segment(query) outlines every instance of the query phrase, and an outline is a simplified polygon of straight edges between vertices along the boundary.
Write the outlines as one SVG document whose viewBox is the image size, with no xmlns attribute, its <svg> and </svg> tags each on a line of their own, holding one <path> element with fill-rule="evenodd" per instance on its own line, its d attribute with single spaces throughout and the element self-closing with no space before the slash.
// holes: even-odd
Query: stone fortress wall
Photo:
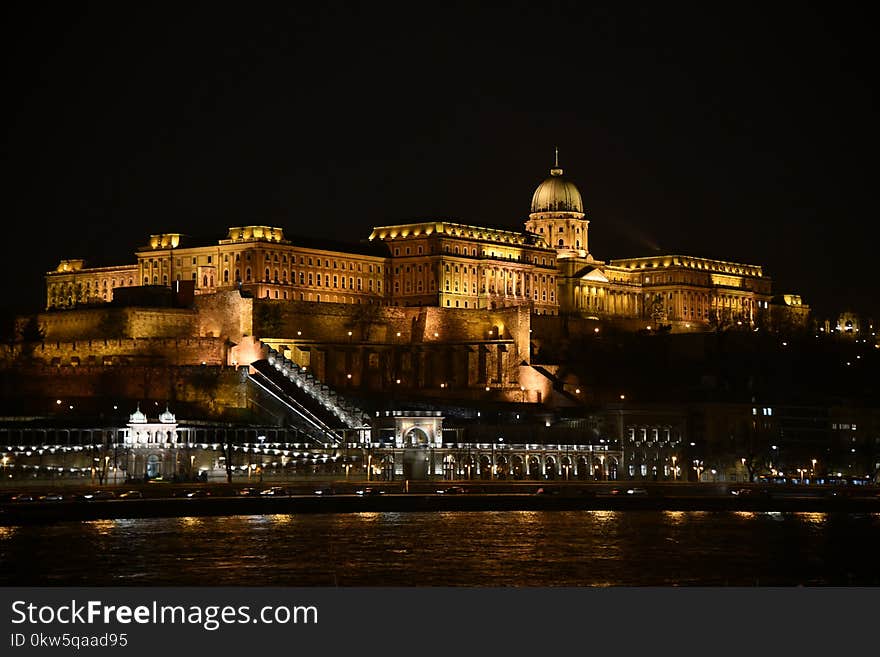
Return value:
<svg viewBox="0 0 880 657">
<path fill-rule="evenodd" d="M 310 368 L 319 379 L 336 388 L 357 388 L 375 391 L 394 389 L 429 389 L 441 394 L 469 390 L 504 396 L 506 391 L 516 391 L 521 398 L 520 368 L 529 363 L 530 312 L 526 306 L 480 311 L 434 307 L 397 307 L 257 300 L 255 304 L 255 332 L 263 343 L 277 349 L 299 365 Z M 233 356 L 240 364 L 248 359 L 237 352 Z"/>
<path fill-rule="evenodd" d="M 143 364 L 177 366 L 192 365 L 226 365 L 228 360 L 228 346 L 224 340 L 217 338 L 99 338 L 69 341 L 48 341 L 28 346 L 17 345 L 13 347 L 6 345 L 0 346 L 0 360 L 8 364 L 21 363 L 25 360 L 39 364 L 61 367 L 129 365 Z"/>
<path fill-rule="evenodd" d="M 188 337 L 195 335 L 198 319 L 198 312 L 191 309 L 119 307 L 95 306 L 62 311 L 44 312 L 36 315 L 36 320 L 43 334 L 44 340 L 52 342 L 81 341 L 93 338 L 115 338 L 132 337 L 155 338 Z"/>
<path fill-rule="evenodd" d="M 380 393 L 389 390 L 428 390 L 445 395 L 524 401 L 523 369 L 529 369 L 531 313 L 527 306 L 478 311 L 435 307 L 401 307 L 253 299 L 234 291 L 198 297 L 193 309 L 96 307 L 41 313 L 36 317 L 46 337 L 39 343 L 0 346 L 0 359 L 8 367 L 38 370 L 36 376 L 51 397 L 58 381 L 40 374 L 41 368 L 63 373 L 65 380 L 83 379 L 82 390 L 93 389 L 91 380 L 96 371 L 132 367 L 242 366 L 265 356 L 267 345 L 280 350 L 299 364 L 310 368 L 320 380 L 342 391 L 353 388 Z M 530 371 L 527 394 L 531 401 L 547 400 L 550 383 Z"/>
<path fill-rule="evenodd" d="M 266 300 L 254 300 L 254 320 L 253 333 L 259 336 L 322 341 L 327 343 L 358 342 L 401 344 L 452 342 L 475 342 L 502 339 L 515 341 L 520 351 L 527 353 L 530 313 L 528 307 L 511 307 L 495 310 L 475 310 L 435 307 L 405 307 Z"/>
</svg>

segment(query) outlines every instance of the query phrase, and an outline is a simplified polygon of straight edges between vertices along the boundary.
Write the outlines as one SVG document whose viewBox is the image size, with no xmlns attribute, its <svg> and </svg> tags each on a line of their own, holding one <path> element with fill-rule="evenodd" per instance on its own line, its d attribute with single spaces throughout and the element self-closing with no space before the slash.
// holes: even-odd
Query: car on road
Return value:
<svg viewBox="0 0 880 657">
<path fill-rule="evenodd" d="M 33 495 L 29 493 L 22 493 L 14 495 L 10 498 L 10 501 L 17 502 L 31 502 L 36 500 Z"/>
<path fill-rule="evenodd" d="M 258 492 L 255 488 L 247 487 L 246 488 L 242 488 L 237 491 L 235 495 L 242 496 L 253 496 L 258 494 Z"/>
<path fill-rule="evenodd" d="M 188 489 L 184 490 L 175 490 L 172 497 L 180 497 L 190 499 L 207 497 L 212 496 L 212 492 L 210 490 L 202 489 Z"/>
<path fill-rule="evenodd" d="M 289 494 L 286 488 L 276 486 L 264 490 L 259 493 L 260 496 L 288 496 Z"/>
<path fill-rule="evenodd" d="M 638 487 L 631 487 L 629 488 L 613 488 L 603 492 L 597 493 L 598 496 L 603 497 L 607 496 L 634 495 L 638 496 L 649 495 L 646 489 Z"/>
<path fill-rule="evenodd" d="M 139 499 L 143 498 L 142 492 L 138 490 L 130 490 L 122 493 L 119 496 L 120 499 Z"/>
<path fill-rule="evenodd" d="M 322 488 L 314 490 L 313 494 L 321 496 L 331 496 L 336 494 L 335 488 Z"/>
<path fill-rule="evenodd" d="M 621 494 L 622 490 L 618 488 L 611 488 L 613 489 L 608 489 L 597 492 L 597 496 L 599 497 L 616 496 Z"/>
<path fill-rule="evenodd" d="M 93 501 L 115 499 L 117 495 L 111 491 L 101 490 L 97 491 L 91 491 L 81 495 L 80 499 L 87 501 Z"/>
<path fill-rule="evenodd" d="M 460 486 L 452 486 L 450 487 L 436 490 L 436 494 L 463 494 L 467 492 L 466 489 Z"/>
<path fill-rule="evenodd" d="M 368 487 L 366 488 L 357 490 L 354 494 L 361 496 L 369 496 L 382 495 L 386 492 L 384 490 Z"/>
<path fill-rule="evenodd" d="M 42 501 L 64 501 L 64 496 L 59 493 L 49 493 L 38 498 Z"/>
</svg>

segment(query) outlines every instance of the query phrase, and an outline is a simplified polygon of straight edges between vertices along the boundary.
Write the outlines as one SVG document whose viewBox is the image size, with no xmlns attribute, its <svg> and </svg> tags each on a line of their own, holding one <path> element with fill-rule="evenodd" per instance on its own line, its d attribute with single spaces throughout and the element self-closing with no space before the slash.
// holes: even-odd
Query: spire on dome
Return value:
<svg viewBox="0 0 880 657">
<path fill-rule="evenodd" d="M 558 154 L 558 147 L 554 147 L 555 151 L 555 156 L 554 167 L 550 169 L 551 176 L 563 176 L 563 170 L 559 167 Z"/>
</svg>

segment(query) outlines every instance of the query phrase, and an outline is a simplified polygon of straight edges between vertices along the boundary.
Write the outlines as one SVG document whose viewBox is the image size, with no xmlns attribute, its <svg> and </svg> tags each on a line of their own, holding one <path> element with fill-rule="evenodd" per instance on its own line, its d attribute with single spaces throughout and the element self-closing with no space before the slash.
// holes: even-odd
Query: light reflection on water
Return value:
<svg viewBox="0 0 880 657">
<path fill-rule="evenodd" d="M 187 516 L 178 518 L 178 524 L 184 529 L 189 529 L 195 527 L 197 527 L 201 520 L 200 518 Z"/>
<path fill-rule="evenodd" d="M 597 520 L 603 522 L 609 522 L 615 520 L 619 513 L 615 511 L 599 510 L 589 511 L 587 512 Z"/>
<path fill-rule="evenodd" d="M 0 568 L 0 584 L 37 585 L 195 585 L 366 586 L 465 586 L 880 585 L 880 514 L 609 511 L 381 513 L 200 517 L 74 522 L 43 526 L 0 527 L 0 561 L 15 568 Z"/>
<path fill-rule="evenodd" d="M 816 524 L 820 525 L 825 523 L 827 519 L 827 514 L 818 512 L 804 512 L 796 514 L 799 516 L 807 523 Z"/>
<path fill-rule="evenodd" d="M 111 534 L 116 526 L 115 520 L 95 520 L 82 523 L 94 530 L 100 535 L 106 536 Z"/>
</svg>

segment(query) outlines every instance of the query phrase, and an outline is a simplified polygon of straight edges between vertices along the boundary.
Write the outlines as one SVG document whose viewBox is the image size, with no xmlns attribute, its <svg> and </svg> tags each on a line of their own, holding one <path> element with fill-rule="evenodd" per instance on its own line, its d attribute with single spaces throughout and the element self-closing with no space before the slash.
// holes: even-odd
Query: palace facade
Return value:
<svg viewBox="0 0 880 657">
<path fill-rule="evenodd" d="M 188 246 L 182 233 L 157 234 L 135 252 L 136 262 L 113 267 L 88 268 L 82 259 L 63 260 L 56 269 L 46 274 L 46 309 L 57 310 L 112 302 L 117 289 L 141 286 L 171 286 L 177 281 L 187 281 L 197 296 L 238 289 L 256 298 L 329 303 L 480 309 L 497 309 L 522 306 L 539 315 L 576 314 L 598 319 L 630 319 L 697 327 L 719 321 L 755 324 L 774 299 L 771 280 L 758 265 L 679 255 L 650 256 L 604 261 L 596 259 L 589 249 L 589 223 L 578 187 L 565 178 L 557 163 L 533 194 L 530 213 L 522 231 L 477 226 L 444 220 L 375 227 L 364 243 L 340 244 L 285 237 L 283 228 L 264 226 L 233 227 L 216 245 Z M 808 309 L 797 295 L 779 295 L 774 302 L 792 309 L 805 319 Z"/>
</svg>

